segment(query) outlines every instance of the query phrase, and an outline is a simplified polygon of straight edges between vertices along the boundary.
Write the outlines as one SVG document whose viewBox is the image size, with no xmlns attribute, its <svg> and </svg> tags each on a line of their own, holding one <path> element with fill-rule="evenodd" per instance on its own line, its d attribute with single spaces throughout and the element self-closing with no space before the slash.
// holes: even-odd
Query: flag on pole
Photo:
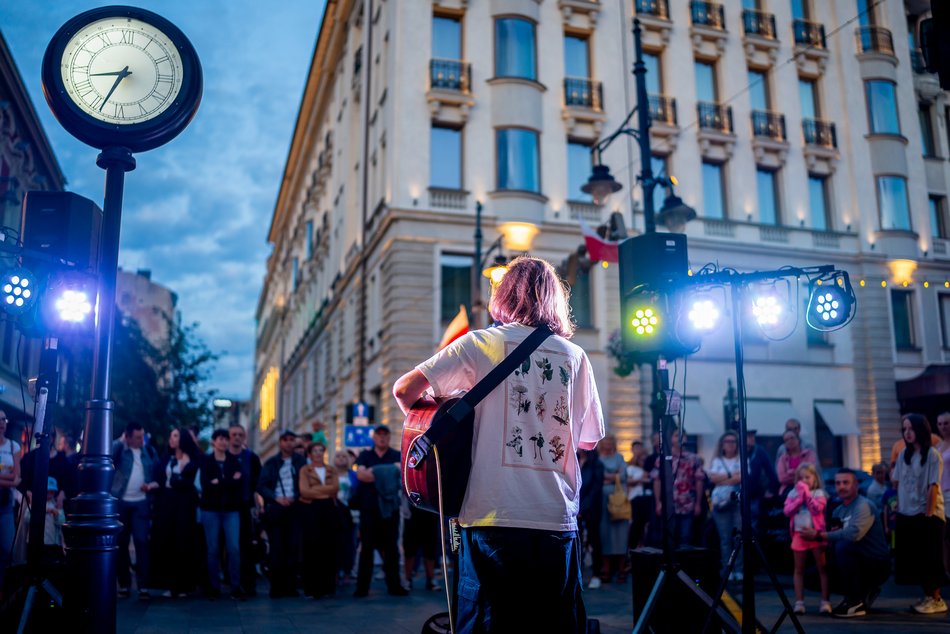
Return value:
<svg viewBox="0 0 950 634">
<path fill-rule="evenodd" d="M 465 334 L 469 331 L 469 324 L 467 311 L 464 305 L 460 305 L 459 312 L 448 325 L 437 348 L 437 351 L 441 350 L 457 339 Z"/>
<path fill-rule="evenodd" d="M 583 219 L 579 219 L 579 223 L 584 237 L 585 243 L 591 262 L 603 261 L 613 263 L 619 262 L 618 247 L 618 242 L 610 241 L 606 240 L 596 233 Z"/>
</svg>

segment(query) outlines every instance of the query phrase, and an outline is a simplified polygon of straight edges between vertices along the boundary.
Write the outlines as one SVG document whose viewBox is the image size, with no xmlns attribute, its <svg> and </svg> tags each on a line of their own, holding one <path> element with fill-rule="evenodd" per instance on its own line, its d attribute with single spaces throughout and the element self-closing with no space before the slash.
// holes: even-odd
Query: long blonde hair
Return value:
<svg viewBox="0 0 950 634">
<path fill-rule="evenodd" d="M 822 483 L 816 467 L 810 463 L 802 463 L 797 467 L 795 474 L 795 479 L 796 483 L 802 479 L 802 475 L 806 472 L 810 472 L 815 478 L 815 488 L 822 488 Z"/>
<path fill-rule="evenodd" d="M 530 326 L 546 325 L 552 332 L 566 338 L 573 337 L 575 327 L 570 318 L 567 290 L 551 264 L 538 258 L 523 256 L 515 259 L 509 266 L 501 282 L 494 288 L 489 304 L 489 310 L 493 318 L 503 323 L 518 323 Z"/>
</svg>

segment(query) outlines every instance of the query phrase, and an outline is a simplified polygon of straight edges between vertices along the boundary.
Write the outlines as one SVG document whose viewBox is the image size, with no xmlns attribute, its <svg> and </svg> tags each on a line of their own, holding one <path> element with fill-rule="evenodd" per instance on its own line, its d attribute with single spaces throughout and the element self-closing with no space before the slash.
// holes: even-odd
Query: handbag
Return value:
<svg viewBox="0 0 950 634">
<path fill-rule="evenodd" d="M 739 487 L 735 485 L 720 485 L 713 488 L 711 495 L 711 499 L 714 511 L 726 511 L 732 508 L 737 500 Z M 720 459 L 726 472 L 728 478 L 732 477 L 731 472 L 725 467 L 725 463 Z"/>
<path fill-rule="evenodd" d="M 620 475 L 618 472 L 615 477 L 615 483 L 614 490 L 608 495 L 608 511 L 611 521 L 632 520 L 632 509 L 621 482 Z"/>
</svg>

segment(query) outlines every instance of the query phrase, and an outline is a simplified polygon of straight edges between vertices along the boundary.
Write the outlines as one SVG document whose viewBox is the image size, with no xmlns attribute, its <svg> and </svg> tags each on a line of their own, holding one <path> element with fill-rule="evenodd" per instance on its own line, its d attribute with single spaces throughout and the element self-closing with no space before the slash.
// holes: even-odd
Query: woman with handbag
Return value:
<svg viewBox="0 0 950 634">
<path fill-rule="evenodd" d="M 336 589 L 336 557 L 330 555 L 338 542 L 339 519 L 336 507 L 336 499 L 339 488 L 339 479 L 333 467 L 328 467 L 325 461 L 326 447 L 321 441 L 309 443 L 306 451 L 311 463 L 300 469 L 299 476 L 300 500 L 303 505 L 304 527 L 303 552 L 303 583 L 304 595 L 317 599 L 334 594 Z"/>
<path fill-rule="evenodd" d="M 713 517 L 719 537 L 722 568 L 725 568 L 734 545 L 734 533 L 741 527 L 741 515 L 738 494 L 742 471 L 738 444 L 739 436 L 733 431 L 727 431 L 719 439 L 715 456 L 709 466 L 708 475 L 714 486 L 711 497 L 713 510 Z M 741 551 L 738 554 L 733 572 L 729 576 L 729 581 L 743 581 Z"/>
<path fill-rule="evenodd" d="M 602 583 L 609 583 L 615 573 L 619 583 L 625 583 L 624 560 L 626 555 L 631 516 L 630 506 L 626 493 L 626 463 L 622 455 L 617 452 L 617 443 L 615 435 L 609 434 L 600 442 L 600 460 L 604 467 L 603 508 L 600 530 L 603 556 L 603 563 L 600 576 Z"/>
</svg>

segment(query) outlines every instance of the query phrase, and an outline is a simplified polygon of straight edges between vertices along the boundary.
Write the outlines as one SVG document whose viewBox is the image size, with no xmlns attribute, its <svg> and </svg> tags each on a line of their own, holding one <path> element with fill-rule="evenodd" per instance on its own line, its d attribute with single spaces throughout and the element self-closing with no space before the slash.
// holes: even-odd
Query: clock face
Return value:
<svg viewBox="0 0 950 634">
<path fill-rule="evenodd" d="M 106 123 L 124 125 L 147 122 L 159 116 L 173 105 L 182 88 L 183 76 L 182 58 L 170 38 L 154 26 L 138 19 L 120 16 L 101 19 L 87 24 L 75 32 L 66 44 L 61 57 L 61 78 L 68 98 L 85 114 Z"/>
</svg>

